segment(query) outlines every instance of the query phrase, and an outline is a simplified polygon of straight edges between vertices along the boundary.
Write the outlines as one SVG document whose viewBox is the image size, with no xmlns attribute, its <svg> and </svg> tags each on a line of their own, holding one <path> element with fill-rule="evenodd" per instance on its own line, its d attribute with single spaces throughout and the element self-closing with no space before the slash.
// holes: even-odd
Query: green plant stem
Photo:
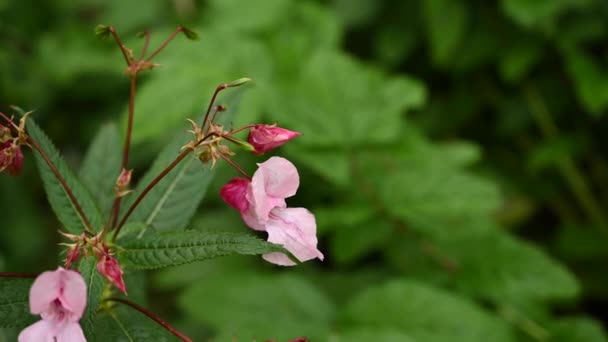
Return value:
<svg viewBox="0 0 608 342">
<path fill-rule="evenodd" d="M 121 229 L 124 225 L 130 216 L 143 199 L 151 189 L 155 186 L 174 168 L 187 156 L 191 153 L 191 149 L 186 149 L 166 168 L 153 180 L 146 187 L 140 194 L 125 214 L 115 230 L 113 237 L 113 241 L 115 241 Z"/>
<path fill-rule="evenodd" d="M 566 181 L 575 197 L 588 218 L 592 223 L 608 235 L 608 224 L 602 210 L 591 191 L 582 173 L 577 167 L 572 157 L 567 155 L 559 157 L 557 164 L 558 169 L 562 176 Z M 529 105 L 531 113 L 535 120 L 545 139 L 550 140 L 556 138 L 559 134 L 558 129 L 540 93 L 532 86 L 529 85 L 524 87 L 524 93 Z"/>
<path fill-rule="evenodd" d="M 84 212 L 81 206 L 63 177 L 59 172 L 56 167 L 46 154 L 34 139 L 29 136 L 27 138 L 27 143 L 40 154 L 53 173 L 64 189 L 70 200 L 85 224 L 85 229 L 92 234 L 96 234 L 88 218 Z"/>
<path fill-rule="evenodd" d="M 165 321 L 147 309 L 137 304 L 125 299 L 119 298 L 111 297 L 105 300 L 110 301 L 121 303 L 126 305 L 138 311 L 154 321 L 182 341 L 187 342 L 193 342 L 190 338 L 176 329 L 170 325 Z"/>
</svg>

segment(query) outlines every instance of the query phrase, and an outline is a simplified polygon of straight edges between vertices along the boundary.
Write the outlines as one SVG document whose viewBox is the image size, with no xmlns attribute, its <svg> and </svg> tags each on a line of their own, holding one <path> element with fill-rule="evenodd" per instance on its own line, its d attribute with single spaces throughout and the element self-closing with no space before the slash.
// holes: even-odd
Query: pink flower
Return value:
<svg viewBox="0 0 608 342">
<path fill-rule="evenodd" d="M 27 327 L 19 334 L 18 341 L 23 342 L 53 341 L 60 342 L 75 342 L 86 341 L 84 334 L 78 322 L 82 316 L 86 307 L 87 293 L 86 283 L 79 273 L 59 267 L 56 271 L 46 271 L 36 278 L 30 290 L 29 303 L 32 314 L 41 314 L 41 320 Z"/>
<path fill-rule="evenodd" d="M 102 255 L 97 264 L 97 268 L 98 272 L 110 281 L 110 282 L 124 293 L 127 294 L 126 287 L 123 278 L 123 272 L 117 260 L 109 254 L 106 246 L 106 250 Z"/>
<path fill-rule="evenodd" d="M 8 168 L 9 174 L 14 176 L 19 174 L 21 170 L 23 163 L 23 154 L 19 145 L 16 145 L 9 141 L 0 144 L 0 172 Z"/>
<path fill-rule="evenodd" d="M 298 260 L 302 262 L 316 258 L 323 260 L 323 254 L 317 249 L 316 226 L 315 217 L 305 208 L 287 208 L 285 198 L 294 196 L 299 186 L 299 175 L 294 165 L 286 159 L 278 157 L 273 157 L 265 162 L 260 164 L 251 181 L 241 178 L 235 178 L 227 184 L 220 190 L 220 194 L 225 201 L 239 211 L 245 223 L 253 229 L 268 232 L 268 241 L 282 245 L 294 255 Z M 283 253 L 272 253 L 263 256 L 268 261 L 280 265 L 296 265 Z"/>
<path fill-rule="evenodd" d="M 251 129 L 248 137 L 248 141 L 255 149 L 254 154 L 262 154 L 280 146 L 292 139 L 302 134 L 301 133 L 292 131 L 272 125 L 257 124 Z"/>
</svg>

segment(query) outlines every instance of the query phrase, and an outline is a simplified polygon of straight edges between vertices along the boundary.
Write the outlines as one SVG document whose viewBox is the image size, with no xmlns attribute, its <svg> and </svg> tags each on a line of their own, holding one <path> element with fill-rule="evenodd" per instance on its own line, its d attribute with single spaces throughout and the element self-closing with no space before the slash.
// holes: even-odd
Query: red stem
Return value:
<svg viewBox="0 0 608 342">
<path fill-rule="evenodd" d="M 131 76 L 130 89 L 130 93 L 128 113 L 128 123 L 126 137 L 123 154 L 122 165 L 122 169 L 126 170 L 128 166 L 129 156 L 129 152 L 131 141 L 132 129 L 133 125 L 134 109 L 135 99 L 137 80 L 137 73 L 135 73 Z"/>
<path fill-rule="evenodd" d="M 219 153 L 220 157 L 230 164 L 232 166 L 243 175 L 247 178 L 250 179 L 251 177 L 243 170 L 237 165 L 229 158 L 222 153 Z"/>
<path fill-rule="evenodd" d="M 131 63 L 128 53 L 126 50 L 126 48 L 121 41 L 113 26 L 108 27 L 108 28 L 120 48 L 126 63 L 128 67 Z"/>
<path fill-rule="evenodd" d="M 128 210 L 118 225 L 116 230 L 113 236 L 113 241 L 115 241 L 121 229 L 124 225 L 129 217 L 135 209 L 140 203 L 150 190 L 155 186 L 176 166 L 187 156 L 189 155 L 191 151 L 190 149 L 186 149 L 166 168 L 143 190 Z"/>
<path fill-rule="evenodd" d="M 216 89 L 209 104 L 208 108 L 203 121 L 201 125 L 201 129 L 205 129 L 204 128 L 207 123 L 208 118 L 217 96 L 219 92 L 227 88 L 227 84 L 220 84 Z M 209 130 L 210 126 L 206 129 Z"/>
<path fill-rule="evenodd" d="M 112 301 L 122 303 L 136 310 L 145 315 L 149 318 L 153 320 L 182 341 L 187 342 L 192 342 L 192 340 L 187 336 L 171 326 L 165 321 L 147 309 L 139 305 L 128 300 L 119 298 L 112 297 L 105 300 Z"/>
<path fill-rule="evenodd" d="M 177 34 L 183 30 L 183 27 L 180 26 L 172 33 L 168 39 L 159 46 L 145 61 L 145 62 L 149 62 L 159 53 L 174 39 Z"/>
<path fill-rule="evenodd" d="M 0 278 L 3 277 L 22 278 L 35 278 L 39 275 L 37 274 L 29 273 L 9 272 L 0 272 Z"/>
<path fill-rule="evenodd" d="M 40 154 L 63 187 L 70 200 L 83 220 L 85 225 L 85 229 L 89 231 L 90 233 L 95 234 L 95 232 L 89 220 L 85 214 L 81 206 L 74 195 L 71 189 L 67 184 L 64 178 L 59 172 L 53 163 L 42 149 L 37 143 L 34 139 L 28 136 L 27 139 L 27 143 L 35 149 Z"/>
<path fill-rule="evenodd" d="M 139 60 L 141 61 L 144 57 L 149 45 L 150 39 L 150 32 L 147 30 L 144 31 L 145 37 L 145 39 L 143 48 L 138 59 Z"/>
</svg>

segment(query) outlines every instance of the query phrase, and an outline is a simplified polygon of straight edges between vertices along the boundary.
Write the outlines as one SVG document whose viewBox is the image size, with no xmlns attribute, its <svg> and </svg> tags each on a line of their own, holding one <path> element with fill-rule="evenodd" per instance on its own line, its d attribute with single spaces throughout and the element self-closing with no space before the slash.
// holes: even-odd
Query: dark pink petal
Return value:
<svg viewBox="0 0 608 342">
<path fill-rule="evenodd" d="M 18 342 L 55 342 L 55 333 L 56 327 L 50 322 L 43 320 L 41 320 L 23 329 L 18 337 Z"/>
<path fill-rule="evenodd" d="M 268 241 L 282 245 L 300 261 L 303 262 L 316 258 L 323 260 L 324 256 L 317 248 L 316 225 L 316 221 L 314 215 L 304 208 L 290 208 L 284 209 L 280 208 L 276 208 L 272 210 L 270 218 L 265 226 L 268 233 Z M 264 255 L 264 259 L 270 262 L 286 266 L 294 265 L 294 263 L 285 256 L 275 253 Z"/>
<path fill-rule="evenodd" d="M 236 209 L 242 213 L 249 209 L 249 203 L 246 197 L 247 189 L 249 187 L 250 181 L 245 178 L 234 178 L 220 189 L 220 195 L 223 200 L 229 205 Z"/>
<path fill-rule="evenodd" d="M 24 157 L 21 148 L 18 146 L 14 146 L 13 148 L 12 146 L 13 152 L 13 156 L 11 164 L 7 167 L 9 174 L 15 176 L 19 174 L 21 170 L 23 165 L 23 161 Z"/>
<path fill-rule="evenodd" d="M 248 141 L 255 149 L 255 154 L 262 154 L 280 146 L 292 139 L 302 134 L 292 131 L 272 125 L 261 125 L 256 125 L 251 129 L 248 137 Z"/>
</svg>

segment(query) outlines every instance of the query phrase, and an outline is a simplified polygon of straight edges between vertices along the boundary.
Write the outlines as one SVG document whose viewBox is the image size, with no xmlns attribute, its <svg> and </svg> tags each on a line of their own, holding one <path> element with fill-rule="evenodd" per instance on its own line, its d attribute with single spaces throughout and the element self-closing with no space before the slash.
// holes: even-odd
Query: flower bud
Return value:
<svg viewBox="0 0 608 342">
<path fill-rule="evenodd" d="M 292 139 L 302 134 L 301 133 L 292 131 L 272 125 L 266 125 L 260 124 L 254 126 L 250 131 L 248 138 L 248 142 L 255 148 L 254 154 L 262 154 L 280 146 Z"/>
<path fill-rule="evenodd" d="M 5 125 L 0 124 L 0 143 L 4 143 L 12 139 L 11 131 L 9 127 L 3 126 Z"/>
<path fill-rule="evenodd" d="M 104 246 L 104 252 L 99 259 L 97 264 L 97 268 L 98 272 L 110 281 L 110 282 L 124 293 L 126 294 L 126 286 L 123 279 L 123 272 L 117 260 L 109 254 L 109 250 Z"/>
<path fill-rule="evenodd" d="M 23 154 L 19 146 L 7 141 L 7 142 L 0 144 L 0 172 L 8 169 L 10 175 L 14 176 L 19 174 L 23 165 Z"/>
</svg>

